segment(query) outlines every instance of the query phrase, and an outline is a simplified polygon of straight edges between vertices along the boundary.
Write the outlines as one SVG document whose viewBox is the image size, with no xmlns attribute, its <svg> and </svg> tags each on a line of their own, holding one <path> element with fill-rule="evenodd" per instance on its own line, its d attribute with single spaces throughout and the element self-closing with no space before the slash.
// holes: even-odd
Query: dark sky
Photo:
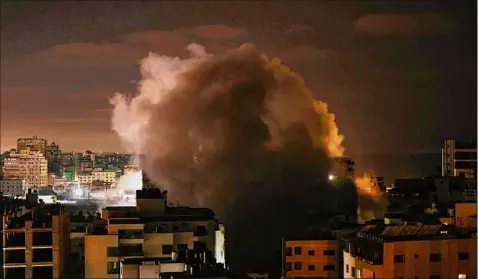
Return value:
<svg viewBox="0 0 478 279">
<path fill-rule="evenodd" d="M 58 3 L 45 1 L 2 3 L 1 64 L 1 150 L 14 146 L 15 138 L 37 134 L 57 143 L 65 149 L 108 151 L 121 150 L 118 138 L 110 129 L 110 106 L 107 99 L 115 92 L 134 93 L 139 73 L 138 60 L 150 51 L 172 55 L 184 55 L 183 47 L 192 41 L 203 44 L 213 53 L 247 42 L 252 42 L 271 56 L 277 56 L 302 75 L 317 98 L 328 103 L 331 111 L 335 113 L 340 130 L 346 136 L 347 155 L 376 154 L 402 154 L 437 152 L 444 138 L 476 138 L 476 1 L 381 1 L 377 2 L 357 1 L 310 1 L 230 2 L 224 3 L 199 1 L 175 2 L 115 2 L 111 1 Z"/>
</svg>

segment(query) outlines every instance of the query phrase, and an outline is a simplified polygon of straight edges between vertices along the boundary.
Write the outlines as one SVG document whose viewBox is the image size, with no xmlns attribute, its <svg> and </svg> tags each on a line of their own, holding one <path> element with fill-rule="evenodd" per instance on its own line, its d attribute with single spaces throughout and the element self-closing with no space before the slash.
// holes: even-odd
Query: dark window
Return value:
<svg viewBox="0 0 478 279">
<path fill-rule="evenodd" d="M 302 248 L 300 247 L 295 247 L 294 250 L 294 254 L 297 255 L 301 255 L 302 253 Z"/>
<path fill-rule="evenodd" d="M 294 265 L 294 270 L 301 270 L 302 268 L 302 263 L 300 262 L 295 262 Z"/>
<path fill-rule="evenodd" d="M 352 277 L 355 277 L 356 276 L 355 267 L 352 267 L 351 269 L 351 273 Z"/>
<path fill-rule="evenodd" d="M 334 256 L 335 254 L 335 250 L 330 250 L 331 249 L 327 250 L 324 250 L 323 253 L 324 256 Z"/>
<path fill-rule="evenodd" d="M 433 275 L 429 276 L 429 279 L 441 279 L 441 276 L 439 275 Z"/>
<path fill-rule="evenodd" d="M 429 256 L 430 262 L 437 262 L 441 261 L 441 254 L 435 253 L 434 254 L 430 254 L 430 258 Z"/>
<path fill-rule="evenodd" d="M 404 256 L 402 255 L 395 255 L 394 258 L 394 263 L 403 263 L 404 261 Z"/>
<path fill-rule="evenodd" d="M 291 271 L 292 269 L 292 263 L 290 262 L 286 262 L 286 271 Z"/>
<path fill-rule="evenodd" d="M 458 255 L 458 260 L 467 260 L 469 259 L 469 255 L 468 252 L 459 252 Z"/>
<path fill-rule="evenodd" d="M 188 249 L 188 245 L 186 244 L 177 244 L 177 250 L 180 251 L 187 251 Z"/>
<path fill-rule="evenodd" d="M 315 265 L 308 265 L 308 271 L 315 271 Z"/>
<path fill-rule="evenodd" d="M 287 256 L 291 256 L 292 254 L 292 248 L 291 247 L 287 247 L 285 250 L 285 255 Z"/>
<path fill-rule="evenodd" d="M 195 251 L 199 251 L 203 252 L 206 251 L 206 243 L 199 241 L 194 241 L 194 249 Z"/>
<path fill-rule="evenodd" d="M 310 256 L 314 256 L 315 254 L 315 250 L 308 250 L 308 255 Z"/>
<path fill-rule="evenodd" d="M 418 259 L 419 257 L 418 253 L 417 255 L 416 253 L 414 256 L 415 259 Z"/>
<path fill-rule="evenodd" d="M 335 270 L 335 266 L 333 265 L 324 265 L 323 268 L 324 271 L 333 271 Z"/>
<path fill-rule="evenodd" d="M 119 255 L 119 247 L 107 247 L 107 256 L 110 257 L 118 257 Z"/>
<path fill-rule="evenodd" d="M 346 273 L 349 273 L 349 266 L 350 265 L 346 264 Z"/>
<path fill-rule="evenodd" d="M 107 274 L 119 274 L 119 267 L 118 262 L 107 262 Z"/>
<path fill-rule="evenodd" d="M 171 245 L 162 245 L 162 253 L 166 255 L 168 255 L 172 254 L 173 246 Z"/>
</svg>

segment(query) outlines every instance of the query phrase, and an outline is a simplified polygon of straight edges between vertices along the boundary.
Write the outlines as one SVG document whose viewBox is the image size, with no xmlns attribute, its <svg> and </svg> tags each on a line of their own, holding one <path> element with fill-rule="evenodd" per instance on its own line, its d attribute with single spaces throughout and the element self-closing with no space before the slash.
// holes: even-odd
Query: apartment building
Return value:
<svg viewBox="0 0 478 279">
<path fill-rule="evenodd" d="M 11 178 L 13 179 L 4 179 L 0 180 L 0 190 L 4 196 L 23 196 L 26 194 L 27 186 L 26 188 L 26 183 L 24 179 L 15 179 Z"/>
<path fill-rule="evenodd" d="M 33 151 L 27 148 L 18 152 L 11 152 L 4 160 L 3 171 L 4 179 L 21 179 L 25 181 L 26 188 L 47 186 L 48 184 L 47 161 L 40 151 Z"/>
<path fill-rule="evenodd" d="M 19 138 L 17 141 L 17 152 L 28 151 L 28 150 L 33 151 L 38 151 L 44 157 L 48 156 L 47 155 L 47 140 L 40 138 L 38 136 L 34 136 L 30 138 Z"/>
<path fill-rule="evenodd" d="M 3 217 L 4 227 L 2 234 L 3 262 L 4 274 L 4 278 L 59 278 L 63 275 L 67 267 L 65 259 L 69 253 L 68 223 L 69 218 L 68 214 L 64 208 L 58 204 L 48 205 L 39 203 L 30 211 L 20 216 Z"/>
<path fill-rule="evenodd" d="M 285 240 L 284 246 L 285 252 L 283 274 L 285 274 L 285 278 L 316 278 L 320 277 L 325 278 L 338 278 L 339 269 L 341 268 L 339 265 L 339 253 L 342 252 L 338 249 L 337 240 L 333 238 L 328 239 L 310 240 Z"/>
<path fill-rule="evenodd" d="M 165 273 L 168 269 L 172 272 L 187 271 L 186 267 L 194 269 L 195 264 L 211 264 L 224 258 L 223 244 L 224 237 L 215 237 L 219 234 L 224 233 L 211 210 L 205 208 L 171 207 L 167 205 L 167 192 L 162 192 L 156 188 L 144 188 L 136 193 L 137 207 L 107 207 L 103 209 L 102 214 L 104 225 L 98 225 L 88 228 L 85 237 L 85 278 L 118 278 L 119 275 L 130 278 L 149 278 L 145 274 Z M 144 174 L 144 185 L 150 184 Z"/>
<path fill-rule="evenodd" d="M 462 279 L 471 278 L 476 278 L 477 262 L 476 249 L 477 245 L 476 232 L 472 234 L 462 229 L 454 227 L 441 225 L 384 225 L 379 224 L 366 226 L 358 232 L 344 237 L 345 247 L 343 252 L 344 264 L 344 278 L 458 278 Z"/>
<path fill-rule="evenodd" d="M 460 176 L 465 178 L 470 179 L 476 180 L 477 170 L 477 145 L 476 141 L 465 141 L 449 140 L 445 140 L 444 145 L 442 149 L 442 176 Z"/>
</svg>

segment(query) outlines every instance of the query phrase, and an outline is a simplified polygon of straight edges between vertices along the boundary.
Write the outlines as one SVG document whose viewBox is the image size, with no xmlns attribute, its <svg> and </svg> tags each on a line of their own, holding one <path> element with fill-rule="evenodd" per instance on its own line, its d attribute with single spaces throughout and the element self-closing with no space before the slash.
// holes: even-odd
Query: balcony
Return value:
<svg viewBox="0 0 478 279">
<path fill-rule="evenodd" d="M 143 239 L 143 231 L 141 230 L 119 230 L 118 238 L 122 240 L 129 239 Z"/>
<path fill-rule="evenodd" d="M 25 250 L 23 249 L 19 250 L 6 250 L 5 253 L 5 258 L 4 260 L 5 264 L 25 264 Z"/>
<path fill-rule="evenodd" d="M 143 254 L 142 244 L 136 244 L 134 245 L 123 245 L 119 247 L 119 253 L 120 257 L 131 257 L 142 256 Z"/>
<path fill-rule="evenodd" d="M 21 247 L 25 247 L 25 233 L 21 232 L 10 232 L 6 233 L 6 242 L 4 245 L 5 248 L 12 248 Z"/>
<path fill-rule="evenodd" d="M 52 246 L 52 232 L 33 232 L 32 237 L 32 245 L 35 246 Z"/>
<path fill-rule="evenodd" d="M 32 252 L 32 262 L 35 263 L 39 263 L 52 262 L 53 256 L 53 250 L 50 248 L 41 248 L 37 249 L 33 249 Z"/>
</svg>

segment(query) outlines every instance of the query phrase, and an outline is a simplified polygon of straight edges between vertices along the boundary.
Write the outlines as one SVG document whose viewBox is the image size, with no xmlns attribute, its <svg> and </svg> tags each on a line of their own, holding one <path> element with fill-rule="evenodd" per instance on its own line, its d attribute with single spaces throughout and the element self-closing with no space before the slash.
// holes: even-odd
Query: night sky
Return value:
<svg viewBox="0 0 478 279">
<path fill-rule="evenodd" d="M 219 52 L 246 42 L 253 43 L 270 56 L 276 56 L 302 75 L 316 97 L 328 103 L 331 111 L 335 113 L 340 130 L 345 136 L 346 154 L 356 159 L 360 169 L 374 169 L 386 176 L 406 175 L 414 171 L 398 165 L 384 167 L 387 154 L 405 158 L 411 154 L 437 152 L 444 138 L 477 138 L 476 103 L 476 1 L 421 2 L 417 1 L 389 2 L 344 1 L 270 2 L 231 2 L 223 3 L 199 1 L 160 3 L 152 2 L 96 2 L 56 3 L 43 1 L 35 3 L 17 2 L 2 3 L 1 65 L 1 150 L 14 147 L 16 138 L 37 135 L 58 143 L 63 150 L 121 151 L 119 139 L 110 129 L 111 107 L 107 100 L 116 92 L 135 94 L 135 83 L 140 77 L 138 61 L 150 51 L 162 54 L 185 56 L 184 48 L 188 43 L 195 42 L 205 45 L 210 52 Z"/>
</svg>

